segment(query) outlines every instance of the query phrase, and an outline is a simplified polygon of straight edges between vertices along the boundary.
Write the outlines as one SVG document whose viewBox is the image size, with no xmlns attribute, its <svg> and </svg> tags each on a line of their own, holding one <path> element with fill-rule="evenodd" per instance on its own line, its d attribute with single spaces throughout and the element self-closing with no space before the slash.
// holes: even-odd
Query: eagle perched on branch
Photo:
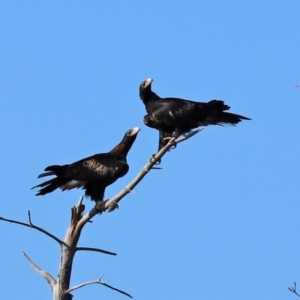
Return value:
<svg viewBox="0 0 300 300">
<path fill-rule="evenodd" d="M 252 120 L 248 118 L 237 114 L 226 112 L 231 108 L 221 100 L 212 100 L 208 102 L 198 102 L 182 99 L 170 97 L 166 98 L 161 98 L 151 90 L 152 78 L 148 78 L 139 85 L 139 95 L 145 106 L 147 113 L 143 121 L 149 127 L 157 129 L 159 132 L 159 150 L 168 142 L 164 139 L 173 136 L 176 137 L 189 132 L 193 129 L 201 126 L 214 125 L 234 125 L 243 120 Z"/>
<path fill-rule="evenodd" d="M 89 197 L 96 202 L 103 201 L 106 187 L 110 185 L 123 176 L 128 172 L 129 168 L 126 157 L 134 142 L 140 129 L 141 128 L 135 127 L 126 132 L 121 142 L 113 148 L 110 152 L 97 154 L 80 160 L 71 164 L 61 165 L 52 165 L 45 168 L 46 172 L 39 175 L 38 178 L 49 176 L 56 176 L 51 179 L 33 187 L 34 188 L 40 188 L 36 195 L 43 195 L 50 193 L 59 188 L 63 191 L 75 188 L 81 188 L 85 189 L 85 195 Z"/>
</svg>

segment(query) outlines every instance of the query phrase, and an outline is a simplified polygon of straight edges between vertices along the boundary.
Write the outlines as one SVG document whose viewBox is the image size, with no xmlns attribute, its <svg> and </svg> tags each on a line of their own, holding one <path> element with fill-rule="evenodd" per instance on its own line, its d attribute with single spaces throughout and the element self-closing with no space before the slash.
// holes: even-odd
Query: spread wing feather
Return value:
<svg viewBox="0 0 300 300">
<path fill-rule="evenodd" d="M 86 181 L 91 180 L 95 180 L 100 181 L 110 179 L 114 177 L 118 178 L 125 175 L 129 169 L 128 164 L 124 161 L 119 160 L 115 155 L 108 153 L 98 154 L 84 159 L 76 162 L 70 165 L 66 168 L 65 177 L 76 180 L 82 180 Z"/>
</svg>

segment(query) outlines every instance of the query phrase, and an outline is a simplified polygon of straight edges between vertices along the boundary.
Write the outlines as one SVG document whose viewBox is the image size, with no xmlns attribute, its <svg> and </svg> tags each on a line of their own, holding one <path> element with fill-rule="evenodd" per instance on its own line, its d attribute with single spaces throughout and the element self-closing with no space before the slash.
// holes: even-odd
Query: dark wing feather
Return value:
<svg viewBox="0 0 300 300">
<path fill-rule="evenodd" d="M 140 84 L 139 91 L 140 93 L 140 97 L 144 104 L 148 114 L 144 118 L 144 123 L 149 127 L 159 130 L 159 149 L 165 145 L 163 138 L 173 136 L 177 137 L 191 131 L 191 130 L 200 126 L 215 125 L 234 125 L 243 120 L 250 120 L 249 118 L 239 115 L 227 112 L 231 108 L 221 100 L 212 100 L 208 102 L 197 102 L 173 97 L 163 98 L 160 97 L 151 90 L 152 78 L 148 78 Z"/>
<path fill-rule="evenodd" d="M 238 123 L 242 120 L 249 120 L 251 119 L 236 114 L 225 112 L 231 108 L 221 100 L 213 100 L 207 103 L 203 102 L 197 102 L 176 98 L 162 98 L 156 101 L 148 103 L 147 110 L 154 122 L 156 127 L 164 130 L 175 131 L 177 135 L 182 134 L 200 126 L 215 125 L 234 125 Z"/>
<path fill-rule="evenodd" d="M 189 131 L 193 128 L 199 127 L 199 119 L 205 118 L 205 104 L 195 102 L 176 98 L 164 98 L 154 102 L 150 102 L 147 106 L 147 111 L 150 115 L 156 128 L 162 131 L 162 134 L 170 136 L 173 132 L 177 136 Z"/>
<path fill-rule="evenodd" d="M 174 127 L 174 123 L 178 122 L 182 119 L 188 117 L 192 113 L 195 108 L 195 102 L 174 98 L 164 98 L 166 99 L 161 99 L 154 102 L 149 103 L 147 107 L 147 111 L 153 119 L 155 123 L 159 124 L 160 123 L 167 125 L 165 126 L 170 126 Z"/>
<path fill-rule="evenodd" d="M 128 172 L 129 168 L 128 164 L 122 160 L 116 155 L 108 153 L 103 154 L 98 154 L 72 164 L 73 165 L 69 165 L 66 171 L 66 176 L 73 179 L 60 188 L 64 190 L 82 186 L 84 187 L 86 196 L 90 196 L 92 200 L 98 201 L 103 200 L 104 196 L 105 188 L 116 181 L 119 178 L 124 176 Z"/>
<path fill-rule="evenodd" d="M 69 190 L 75 188 L 83 188 L 86 190 L 85 194 L 91 197 L 91 199 L 96 201 L 103 200 L 105 188 L 127 173 L 129 169 L 129 167 L 127 163 L 117 155 L 108 153 L 101 154 L 97 154 L 87 158 L 78 161 L 69 165 L 59 166 L 50 166 L 45 169 L 46 173 L 41 174 L 39 177 L 54 175 L 56 175 L 56 177 L 42 183 L 32 188 L 41 188 L 36 195 L 44 195 L 53 191 L 58 188 L 65 190 Z"/>
<path fill-rule="evenodd" d="M 129 169 L 126 159 L 126 157 L 130 149 L 133 144 L 140 129 L 137 126 L 125 132 L 122 141 L 114 147 L 110 152 L 98 154 L 85 158 L 71 164 L 63 165 L 54 165 L 48 166 L 45 170 L 46 172 L 39 175 L 38 178 L 49 176 L 57 176 L 32 188 L 41 188 L 36 195 L 44 195 L 53 191 L 58 188 L 65 190 L 82 187 L 85 191 L 86 195 L 91 197 L 92 200 L 99 201 L 103 200 L 105 188 L 127 173 Z"/>
<path fill-rule="evenodd" d="M 118 156 L 113 154 L 107 153 L 97 154 L 87 158 L 81 160 L 69 165 L 66 169 L 65 176 L 68 178 L 76 180 L 82 180 L 86 181 L 91 180 L 104 181 L 108 179 L 115 178 L 119 178 L 125 175 L 129 169 L 128 164 L 124 161 Z"/>
</svg>

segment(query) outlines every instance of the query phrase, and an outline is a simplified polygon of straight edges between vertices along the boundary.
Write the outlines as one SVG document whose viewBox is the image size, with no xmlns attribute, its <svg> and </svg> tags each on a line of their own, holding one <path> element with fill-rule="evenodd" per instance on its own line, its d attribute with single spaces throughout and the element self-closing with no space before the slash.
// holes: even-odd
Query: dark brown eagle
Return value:
<svg viewBox="0 0 300 300">
<path fill-rule="evenodd" d="M 49 176 L 57 176 L 32 188 L 41 188 L 36 195 L 43 195 L 50 193 L 59 188 L 63 191 L 75 188 L 81 188 L 85 189 L 85 195 L 89 197 L 96 202 L 103 201 L 106 187 L 110 185 L 123 176 L 128 172 L 129 168 L 126 157 L 130 149 L 133 144 L 140 129 L 136 127 L 126 132 L 121 142 L 113 148 L 110 152 L 97 154 L 80 160 L 71 164 L 61 165 L 52 165 L 45 168 L 46 172 L 39 175 L 38 178 Z"/>
<path fill-rule="evenodd" d="M 248 118 L 237 114 L 225 112 L 231 108 L 221 100 L 212 100 L 208 102 L 198 102 L 182 99 L 170 97 L 166 98 L 161 98 L 151 90 L 152 78 L 148 78 L 139 85 L 139 95 L 145 106 L 148 115 L 144 116 L 144 123 L 149 127 L 159 130 L 159 151 L 167 142 L 165 138 L 174 136 L 175 137 L 185 134 L 200 126 L 215 125 L 234 125 L 243 120 L 252 120 Z"/>
</svg>

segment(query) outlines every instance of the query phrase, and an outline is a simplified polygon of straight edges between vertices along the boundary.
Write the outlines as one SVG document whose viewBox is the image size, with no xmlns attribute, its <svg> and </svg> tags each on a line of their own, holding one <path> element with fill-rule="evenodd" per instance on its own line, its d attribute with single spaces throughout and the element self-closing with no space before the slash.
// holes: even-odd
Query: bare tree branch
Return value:
<svg viewBox="0 0 300 300">
<path fill-rule="evenodd" d="M 112 286 L 107 284 L 102 281 L 103 276 L 102 275 L 99 279 L 91 281 L 86 282 L 73 287 L 67 290 L 66 293 L 69 293 L 75 290 L 83 287 L 87 285 L 96 284 L 101 284 L 109 288 L 119 292 L 131 298 L 134 298 L 131 295 L 119 289 L 115 288 Z"/>
<path fill-rule="evenodd" d="M 28 224 L 23 222 L 17 221 L 12 219 L 8 219 L 1 217 L 0 216 L 0 220 L 2 220 L 8 222 L 13 223 L 24 226 L 31 228 L 32 228 L 41 232 L 53 239 L 61 245 L 65 243 L 64 242 L 52 234 L 42 228 L 37 226 L 33 224 L 31 220 L 31 215 L 29 210 L 28 212 L 28 216 L 29 220 Z M 65 246 L 67 246 L 66 244 Z"/>
<path fill-rule="evenodd" d="M 80 284 L 73 287 L 72 287 L 65 292 L 68 293 L 69 293 L 75 290 L 83 287 L 88 285 L 95 284 L 99 284 L 100 280 L 101 279 L 97 279 L 97 280 L 90 281 L 83 283 Z"/>
<path fill-rule="evenodd" d="M 103 282 L 101 282 L 99 283 L 111 289 L 119 292 L 129 297 L 129 298 L 133 298 L 131 295 L 119 289 L 113 287 Z"/>
<path fill-rule="evenodd" d="M 55 279 L 47 272 L 38 267 L 26 254 L 25 252 L 22 252 L 24 256 L 25 256 L 27 260 L 34 270 L 40 274 L 51 286 L 53 289 L 56 284 L 57 283 Z"/>
<path fill-rule="evenodd" d="M 98 203 L 88 213 L 84 214 L 85 206 L 83 203 L 84 196 L 81 196 L 76 206 L 71 207 L 71 222 L 65 235 L 64 240 L 61 240 L 44 229 L 37 226 L 32 223 L 30 211 L 28 211 L 28 224 L 26 223 L 0 217 L 1 220 L 32 228 L 41 232 L 53 239 L 61 245 L 61 258 L 57 281 L 48 273 L 36 266 L 24 252 L 23 253 L 30 264 L 41 276 L 43 276 L 52 287 L 54 300 L 70 300 L 72 296 L 70 292 L 83 286 L 96 283 L 101 284 L 120 293 L 132 298 L 129 294 L 103 282 L 101 278 L 98 280 L 87 282 L 70 288 L 70 282 L 74 256 L 77 251 L 90 251 L 99 252 L 111 255 L 116 255 L 116 253 L 111 252 L 97 248 L 85 247 L 77 247 L 78 242 L 83 228 L 86 223 L 91 221 L 94 216 L 105 211 L 113 211 L 124 196 L 133 191 L 135 187 L 151 169 L 161 169 L 154 166 L 173 146 L 190 138 L 202 130 L 202 128 L 200 128 L 176 139 L 174 137 L 170 138 L 166 146 L 162 148 L 159 152 L 152 156 L 150 160 L 130 183 L 122 190 L 109 200 Z"/>
<path fill-rule="evenodd" d="M 289 290 L 299 297 L 300 297 L 300 295 L 297 291 L 296 281 L 295 283 L 294 281 L 294 287 L 288 287 Z"/>
<path fill-rule="evenodd" d="M 117 253 L 112 252 L 105 250 L 100 249 L 98 248 L 82 247 L 76 247 L 75 251 L 91 251 L 98 252 L 110 255 L 117 255 Z"/>
<path fill-rule="evenodd" d="M 194 131 L 193 131 L 186 135 L 180 137 L 176 139 L 175 138 L 171 138 L 166 146 L 161 149 L 158 153 L 153 156 L 150 160 L 142 169 L 138 174 L 126 187 L 113 197 L 104 203 L 103 211 L 108 210 L 109 212 L 114 210 L 117 206 L 117 203 L 126 195 L 135 188 L 135 187 L 154 166 L 168 151 L 170 148 L 174 146 L 174 142 L 176 144 L 184 141 L 188 139 L 203 130 L 204 129 L 200 128 Z"/>
<path fill-rule="evenodd" d="M 76 206 L 76 207 L 80 207 L 78 206 L 82 205 L 83 199 L 84 201 L 84 196 L 83 195 L 81 196 L 80 197 Z"/>
<path fill-rule="evenodd" d="M 166 146 L 165 146 L 156 154 L 152 156 L 150 160 L 142 169 L 138 174 L 127 186 L 114 196 L 110 199 L 101 203 L 100 206 L 96 206 L 83 216 L 77 224 L 75 231 L 80 232 L 85 224 L 91 220 L 94 216 L 107 210 L 112 211 L 119 206 L 116 204 L 126 195 L 133 190 L 136 185 L 140 182 L 149 171 L 156 168 L 154 166 L 175 144 L 182 142 L 190 138 L 203 130 L 203 128 L 199 128 L 187 134 L 176 139 L 175 138 L 171 138 Z"/>
</svg>

